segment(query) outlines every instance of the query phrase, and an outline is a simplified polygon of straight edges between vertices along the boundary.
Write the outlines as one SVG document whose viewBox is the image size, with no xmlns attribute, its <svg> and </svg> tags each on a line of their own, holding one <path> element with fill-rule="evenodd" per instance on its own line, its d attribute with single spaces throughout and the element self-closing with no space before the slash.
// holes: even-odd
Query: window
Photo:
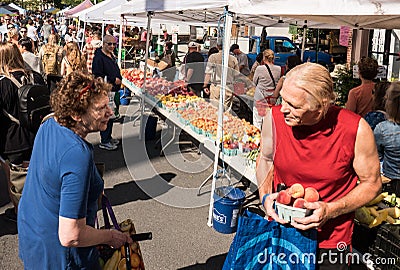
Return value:
<svg viewBox="0 0 400 270">
<path fill-rule="evenodd" d="M 399 80 L 400 76 L 400 58 L 399 54 L 400 50 L 400 29 L 388 30 L 377 29 L 373 31 L 371 39 L 370 51 L 371 57 L 377 59 L 379 65 L 383 65 L 387 66 L 387 80 L 392 81 Z"/>
<path fill-rule="evenodd" d="M 293 44 L 286 40 L 282 40 L 276 39 L 275 42 L 275 52 L 278 53 L 296 53 L 296 48 Z"/>
</svg>

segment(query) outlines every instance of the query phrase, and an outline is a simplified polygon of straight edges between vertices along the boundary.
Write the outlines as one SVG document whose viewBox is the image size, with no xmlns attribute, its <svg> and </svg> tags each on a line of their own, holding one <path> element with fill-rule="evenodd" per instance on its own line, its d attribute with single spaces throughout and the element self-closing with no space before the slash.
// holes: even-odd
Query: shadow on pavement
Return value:
<svg viewBox="0 0 400 270">
<path fill-rule="evenodd" d="M 128 202 L 131 202 L 139 200 L 147 200 L 152 199 L 156 196 L 162 195 L 174 186 L 170 185 L 162 185 L 166 188 L 163 189 L 159 188 L 159 194 L 152 194 L 152 197 L 148 196 L 138 185 L 135 180 L 115 185 L 113 188 L 106 188 L 105 193 L 109 199 L 113 206 L 118 205 L 124 204 Z M 150 186 L 159 183 L 159 177 L 163 178 L 168 184 L 176 175 L 175 173 L 162 173 L 160 174 L 148 179 L 140 180 L 140 184 L 143 188 L 143 186 Z"/>
<path fill-rule="evenodd" d="M 194 265 L 188 266 L 181 268 L 177 269 L 180 270 L 218 270 L 222 269 L 227 253 L 226 253 L 218 255 L 214 256 L 213 256 L 207 259 L 208 260 L 204 263 L 197 263 Z"/>
<path fill-rule="evenodd" d="M 4 213 L 2 214 L 0 214 L 0 237 L 6 235 L 15 235 L 18 233 L 17 228 L 17 223 L 14 221 L 9 220 Z"/>
</svg>

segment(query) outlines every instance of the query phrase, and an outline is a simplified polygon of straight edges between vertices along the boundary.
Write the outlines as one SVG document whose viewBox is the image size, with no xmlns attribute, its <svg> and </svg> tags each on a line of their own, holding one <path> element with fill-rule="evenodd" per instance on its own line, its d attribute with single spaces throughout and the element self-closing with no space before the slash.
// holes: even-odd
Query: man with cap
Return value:
<svg viewBox="0 0 400 270">
<path fill-rule="evenodd" d="M 238 44 L 233 44 L 230 49 L 230 52 L 234 54 L 234 55 L 238 61 L 239 68 L 240 72 L 241 73 L 245 76 L 247 76 L 250 74 L 250 70 L 249 68 L 247 55 L 240 50 Z"/>
<path fill-rule="evenodd" d="M 223 51 L 222 50 L 222 40 L 218 40 L 217 45 L 219 52 L 211 55 L 208 60 L 205 72 L 205 77 L 204 81 L 203 88 L 206 94 L 210 94 L 210 100 L 219 100 L 220 93 L 222 66 Z M 239 68 L 237 59 L 233 56 L 229 54 L 227 77 L 225 89 L 226 90 L 224 104 L 226 108 L 231 108 L 233 96 L 233 86 L 236 76 L 239 72 Z M 208 89 L 209 82 L 210 84 L 211 82 L 210 89 Z"/>
<path fill-rule="evenodd" d="M 187 84 L 188 89 L 194 93 L 198 96 L 202 96 L 202 88 L 204 80 L 204 58 L 198 51 L 198 44 L 192 41 L 188 45 L 188 52 L 186 56 L 184 61 L 185 65 L 185 81 Z"/>
</svg>

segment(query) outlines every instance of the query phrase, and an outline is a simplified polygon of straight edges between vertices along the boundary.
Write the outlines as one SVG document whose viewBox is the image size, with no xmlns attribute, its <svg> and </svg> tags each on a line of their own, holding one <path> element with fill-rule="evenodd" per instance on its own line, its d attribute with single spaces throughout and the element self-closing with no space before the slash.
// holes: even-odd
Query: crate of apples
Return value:
<svg viewBox="0 0 400 270">
<path fill-rule="evenodd" d="M 283 190 L 279 191 L 278 196 L 275 203 L 278 216 L 286 221 L 291 222 L 293 218 L 302 218 L 308 216 L 312 214 L 312 210 L 308 209 L 304 207 L 305 202 L 315 202 L 319 200 L 319 193 L 315 188 L 311 187 L 304 188 L 300 183 L 295 183 L 290 188 Z"/>
</svg>

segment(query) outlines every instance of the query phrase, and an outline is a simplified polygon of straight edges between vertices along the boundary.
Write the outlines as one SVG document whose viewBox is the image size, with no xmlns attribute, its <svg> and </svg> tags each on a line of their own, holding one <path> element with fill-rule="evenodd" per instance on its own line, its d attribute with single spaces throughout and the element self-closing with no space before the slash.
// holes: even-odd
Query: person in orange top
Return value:
<svg viewBox="0 0 400 270">
<path fill-rule="evenodd" d="M 373 97 L 374 88 L 375 84 L 372 80 L 375 78 L 378 72 L 378 64 L 376 60 L 368 57 L 364 57 L 359 61 L 358 66 L 359 72 L 359 76 L 361 80 L 361 85 L 350 90 L 348 96 L 348 100 L 346 104 L 346 109 L 350 110 L 358 114 L 363 117 L 369 112 L 372 111 L 374 102 Z"/>
</svg>

